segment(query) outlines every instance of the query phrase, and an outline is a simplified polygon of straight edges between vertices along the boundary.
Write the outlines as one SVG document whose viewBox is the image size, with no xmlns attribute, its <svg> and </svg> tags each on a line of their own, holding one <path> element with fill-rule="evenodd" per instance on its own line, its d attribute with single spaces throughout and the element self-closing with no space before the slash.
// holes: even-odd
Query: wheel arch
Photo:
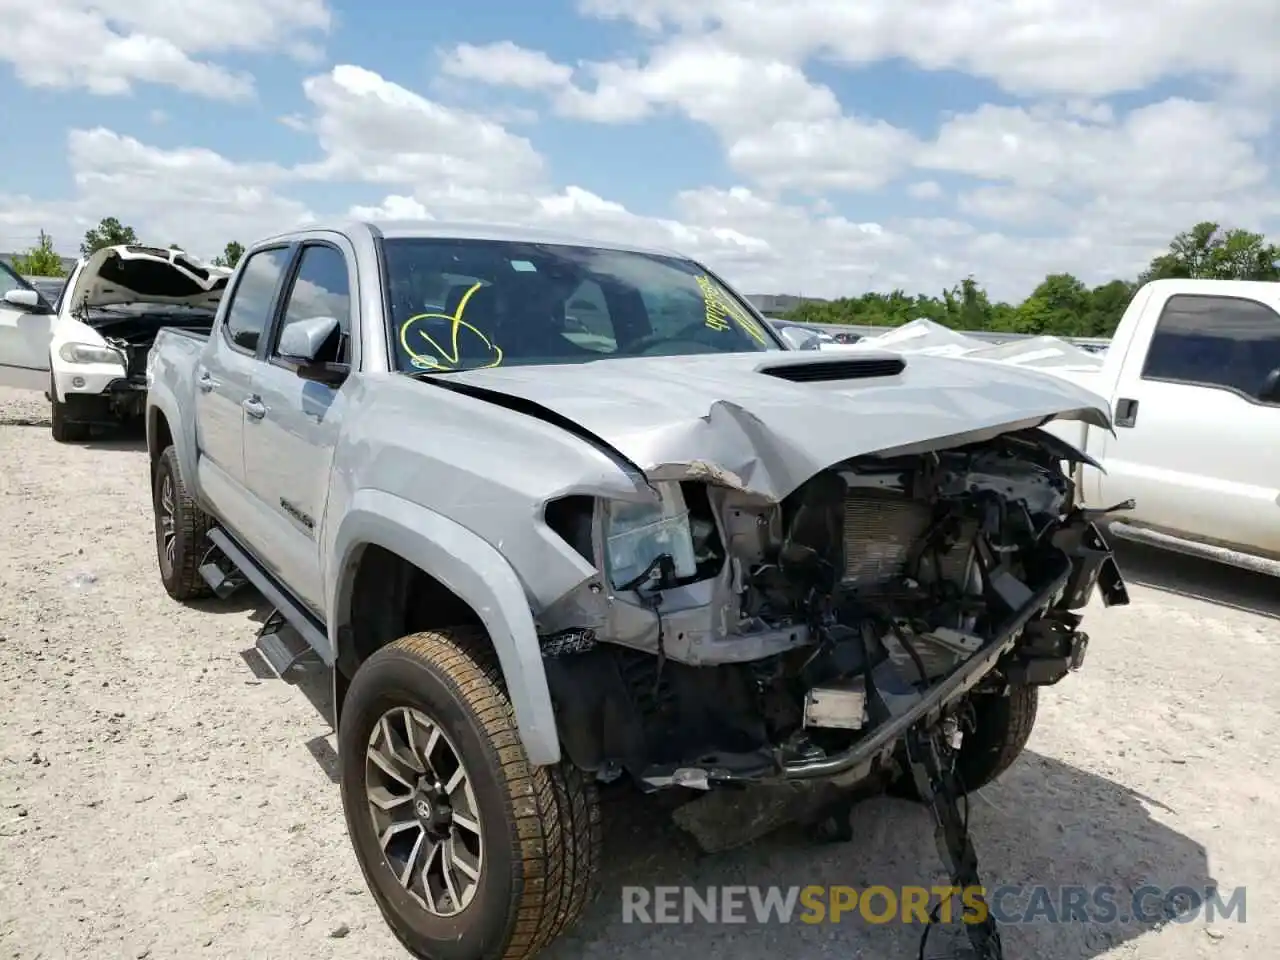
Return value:
<svg viewBox="0 0 1280 960">
<path fill-rule="evenodd" d="M 468 624 L 482 625 L 501 668 L 525 751 L 531 764 L 558 764 L 561 754 L 550 693 L 542 663 L 536 628 L 525 590 L 510 564 L 490 543 L 446 517 L 383 491 L 361 490 L 353 496 L 326 554 L 333 558 L 327 580 L 328 636 L 335 652 L 335 719 L 340 713 L 346 684 L 367 655 L 409 632 Z"/>
<path fill-rule="evenodd" d="M 186 419 L 181 414 L 181 408 L 175 396 L 167 386 L 156 381 L 149 386 L 144 416 L 146 439 L 151 475 L 153 479 L 156 465 L 163 451 L 170 445 L 174 446 L 182 476 L 199 500 L 199 492 L 196 480 L 196 462 L 194 438 L 194 409 L 190 410 Z"/>
</svg>

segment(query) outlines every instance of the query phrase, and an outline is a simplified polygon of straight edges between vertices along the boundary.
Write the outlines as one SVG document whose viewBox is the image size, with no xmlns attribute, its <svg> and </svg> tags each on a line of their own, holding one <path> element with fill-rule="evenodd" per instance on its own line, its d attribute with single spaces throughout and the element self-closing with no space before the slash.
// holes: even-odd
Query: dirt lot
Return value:
<svg viewBox="0 0 1280 960">
<path fill-rule="evenodd" d="M 186 608 L 169 601 L 157 581 L 143 446 L 136 438 L 60 447 L 51 441 L 44 400 L 0 390 L 0 692 L 0 957 L 22 958 L 391 958 L 402 956 L 365 891 L 344 833 L 321 676 L 293 685 L 254 672 L 255 598 Z M 1247 923 L 1196 920 L 1152 927 L 1031 924 L 1004 928 L 1009 959 L 1264 957 L 1280 938 L 1280 922 L 1269 900 L 1280 878 L 1280 815 L 1273 742 L 1280 710 L 1280 600 L 1274 583 L 1195 562 L 1124 553 L 1134 604 L 1125 610 L 1092 612 L 1090 657 L 1081 673 L 1047 693 L 1028 754 L 972 806 L 976 840 L 988 883 L 1082 884 L 1247 887 Z M 915 958 L 918 929 L 851 921 L 839 925 L 647 926 L 621 923 L 620 884 L 928 884 L 942 879 L 926 813 L 910 804 L 885 799 L 858 808 L 854 843 L 817 849 L 786 833 L 736 853 L 702 858 L 644 801 L 610 801 L 606 890 L 579 930 L 550 953 L 549 960 L 586 956 L 738 958 Z"/>
</svg>

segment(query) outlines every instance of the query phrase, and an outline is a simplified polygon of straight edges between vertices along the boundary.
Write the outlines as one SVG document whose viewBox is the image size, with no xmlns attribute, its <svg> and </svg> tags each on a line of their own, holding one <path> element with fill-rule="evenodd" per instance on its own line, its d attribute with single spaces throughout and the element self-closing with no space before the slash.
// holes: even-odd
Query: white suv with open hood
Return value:
<svg viewBox="0 0 1280 960">
<path fill-rule="evenodd" d="M 53 307 L 28 284 L 20 283 L 0 295 L 0 384 L 44 390 L 52 403 L 52 430 L 55 440 L 72 441 L 86 438 L 92 425 L 117 423 L 142 412 L 146 389 L 146 358 L 159 329 L 166 326 L 209 332 L 231 270 L 207 265 L 183 251 L 135 245 L 122 245 L 101 249 L 79 262 Z"/>
</svg>

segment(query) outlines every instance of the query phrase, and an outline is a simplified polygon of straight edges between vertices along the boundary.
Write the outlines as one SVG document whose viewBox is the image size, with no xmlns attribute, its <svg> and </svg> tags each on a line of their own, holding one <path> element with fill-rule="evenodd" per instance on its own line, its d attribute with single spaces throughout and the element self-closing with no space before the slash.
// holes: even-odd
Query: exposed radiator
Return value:
<svg viewBox="0 0 1280 960">
<path fill-rule="evenodd" d="M 928 505 L 891 491 L 862 489 L 850 491 L 844 500 L 844 546 L 845 558 L 844 587 L 854 589 L 866 589 L 903 575 L 913 546 L 928 533 L 933 517 Z M 935 578 L 948 581 L 963 589 L 971 580 L 972 543 L 979 527 L 975 520 L 961 521 L 956 545 L 939 556 L 936 571 L 932 566 L 934 559 L 932 552 L 923 558 L 922 577 L 931 580 Z"/>
<path fill-rule="evenodd" d="M 894 492 L 875 490 L 853 490 L 846 495 L 844 503 L 844 519 L 845 585 L 860 587 L 871 586 L 901 575 L 913 545 L 928 531 L 932 516 L 929 506 Z"/>
</svg>

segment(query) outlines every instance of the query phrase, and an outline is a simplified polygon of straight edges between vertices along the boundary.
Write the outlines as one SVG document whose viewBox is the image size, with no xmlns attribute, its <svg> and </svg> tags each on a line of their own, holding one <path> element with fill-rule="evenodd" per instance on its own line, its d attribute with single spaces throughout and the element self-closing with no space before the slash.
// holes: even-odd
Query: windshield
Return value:
<svg viewBox="0 0 1280 960">
<path fill-rule="evenodd" d="M 688 259 L 579 246 L 483 240 L 399 238 L 384 241 L 384 259 L 392 322 L 391 336 L 398 369 L 404 372 L 446 372 L 488 367 L 582 362 L 606 358 L 762 351 L 781 348 L 741 299 Z"/>
</svg>

